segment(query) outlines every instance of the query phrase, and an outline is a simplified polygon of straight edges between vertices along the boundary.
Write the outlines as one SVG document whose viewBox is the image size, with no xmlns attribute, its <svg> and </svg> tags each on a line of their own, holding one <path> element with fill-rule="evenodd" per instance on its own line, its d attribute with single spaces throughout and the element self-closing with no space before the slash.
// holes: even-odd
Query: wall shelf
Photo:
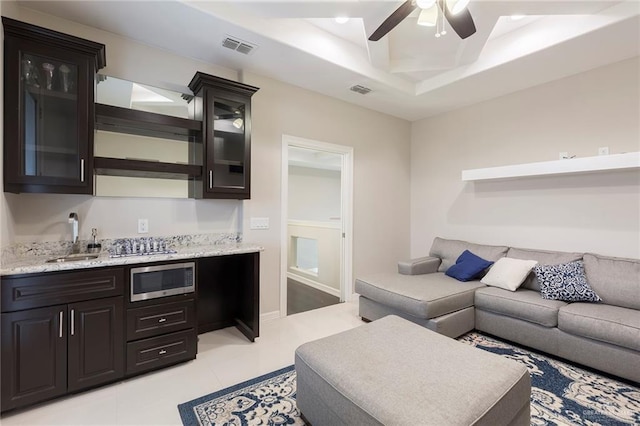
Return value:
<svg viewBox="0 0 640 426">
<path fill-rule="evenodd" d="M 202 122 L 198 120 L 194 120 L 176 117 L 102 104 L 95 103 L 96 115 L 96 129 L 145 136 L 186 141 L 192 140 L 199 141 L 202 128 Z"/>
<path fill-rule="evenodd" d="M 148 161 L 128 159 L 123 159 L 103 157 L 94 157 L 94 170 L 97 175 L 133 177 L 176 179 L 188 179 L 200 177 L 202 174 L 202 166 L 186 164 L 166 163 L 154 161 Z"/>
<path fill-rule="evenodd" d="M 505 179 L 513 179 L 527 177 L 573 174 L 601 172 L 606 171 L 621 170 L 640 169 L 640 152 L 631 152 L 629 153 L 608 155 L 550 161 L 486 168 L 465 170 L 462 171 L 462 181 L 475 181 Z"/>
</svg>

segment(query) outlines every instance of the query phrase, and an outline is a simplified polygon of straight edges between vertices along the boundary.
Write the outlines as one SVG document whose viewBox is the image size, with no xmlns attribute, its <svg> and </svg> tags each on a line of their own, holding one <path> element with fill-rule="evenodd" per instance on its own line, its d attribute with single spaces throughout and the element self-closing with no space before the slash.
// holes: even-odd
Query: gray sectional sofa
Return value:
<svg viewBox="0 0 640 426">
<path fill-rule="evenodd" d="M 356 278 L 355 289 L 360 295 L 359 314 L 365 320 L 375 320 L 391 314 L 407 319 L 450 337 L 456 337 L 475 329 L 582 364 L 625 379 L 640 383 L 640 260 L 609 257 L 586 253 L 576 253 L 536 250 L 476 244 L 463 241 L 435 238 L 428 257 L 398 263 L 398 273 L 377 274 Z M 465 249 L 491 262 L 504 257 L 537 261 L 539 265 L 553 265 L 582 260 L 587 282 L 603 301 L 595 303 L 581 302 L 567 302 L 543 299 L 540 293 L 540 286 L 534 273 L 530 273 L 523 284 L 515 291 L 486 286 L 478 280 L 463 283 L 444 274 L 454 263 Z"/>
</svg>

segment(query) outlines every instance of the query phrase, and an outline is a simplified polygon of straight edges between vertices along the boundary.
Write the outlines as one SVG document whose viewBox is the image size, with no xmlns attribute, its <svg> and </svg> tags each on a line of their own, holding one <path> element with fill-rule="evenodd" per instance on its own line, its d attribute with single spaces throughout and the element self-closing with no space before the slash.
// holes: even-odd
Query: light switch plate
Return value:
<svg viewBox="0 0 640 426">
<path fill-rule="evenodd" d="M 269 218 L 267 217 L 251 217 L 250 220 L 250 229 L 255 230 L 264 230 L 269 229 Z"/>
</svg>

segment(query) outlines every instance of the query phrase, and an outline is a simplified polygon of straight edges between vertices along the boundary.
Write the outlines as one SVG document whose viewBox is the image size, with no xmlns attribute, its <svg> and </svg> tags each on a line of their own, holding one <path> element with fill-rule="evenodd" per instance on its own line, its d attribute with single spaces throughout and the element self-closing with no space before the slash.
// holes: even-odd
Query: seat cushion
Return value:
<svg viewBox="0 0 640 426">
<path fill-rule="evenodd" d="M 565 302 L 553 300 L 544 300 L 538 292 L 532 290 L 520 289 L 514 292 L 498 288 L 490 287 L 479 289 L 475 292 L 475 308 L 527 321 L 547 327 L 555 327 L 558 323 L 558 310 L 562 307 L 567 305 Z"/>
<path fill-rule="evenodd" d="M 456 263 L 459 256 L 467 249 L 474 254 L 486 260 L 495 262 L 507 253 L 508 247 L 504 246 L 496 246 L 476 244 L 464 241 L 456 240 L 450 240 L 437 237 L 433 241 L 430 251 L 430 256 L 434 256 L 442 259 L 438 272 L 444 272 Z"/>
<path fill-rule="evenodd" d="M 506 256 L 510 258 L 529 260 L 534 260 L 538 262 L 538 265 L 553 265 L 567 263 L 580 260 L 583 258 L 583 253 L 562 252 L 515 248 L 509 248 Z M 540 291 L 540 285 L 534 273 L 530 273 L 525 280 L 521 287 L 522 288 Z"/>
<path fill-rule="evenodd" d="M 584 254 L 584 266 L 587 280 L 592 289 L 598 294 L 604 303 L 617 306 L 640 310 L 640 260 L 600 256 L 592 254 Z"/>
<path fill-rule="evenodd" d="M 572 303 L 559 309 L 558 328 L 570 334 L 589 338 L 635 350 L 640 352 L 640 311 L 604 304 Z"/>
<path fill-rule="evenodd" d="M 485 286 L 478 281 L 460 282 L 441 273 L 418 275 L 405 275 L 390 273 L 382 273 L 355 279 L 355 291 L 364 297 L 407 313 L 419 318 L 430 319 L 472 306 L 474 301 L 474 290 Z"/>
</svg>

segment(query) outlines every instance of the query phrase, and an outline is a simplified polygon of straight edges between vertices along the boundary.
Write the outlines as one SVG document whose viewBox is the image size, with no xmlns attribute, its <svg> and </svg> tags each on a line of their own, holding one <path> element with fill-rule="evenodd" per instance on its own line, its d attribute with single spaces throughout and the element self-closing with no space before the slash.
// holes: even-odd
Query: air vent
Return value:
<svg viewBox="0 0 640 426">
<path fill-rule="evenodd" d="M 253 51 L 257 46 L 257 45 L 244 41 L 234 37 L 227 36 L 222 42 L 222 46 L 240 53 L 247 55 Z"/>
<path fill-rule="evenodd" d="M 355 85 L 351 87 L 350 86 L 350 90 L 360 94 L 365 95 L 371 92 L 371 89 L 361 85 Z"/>
</svg>

